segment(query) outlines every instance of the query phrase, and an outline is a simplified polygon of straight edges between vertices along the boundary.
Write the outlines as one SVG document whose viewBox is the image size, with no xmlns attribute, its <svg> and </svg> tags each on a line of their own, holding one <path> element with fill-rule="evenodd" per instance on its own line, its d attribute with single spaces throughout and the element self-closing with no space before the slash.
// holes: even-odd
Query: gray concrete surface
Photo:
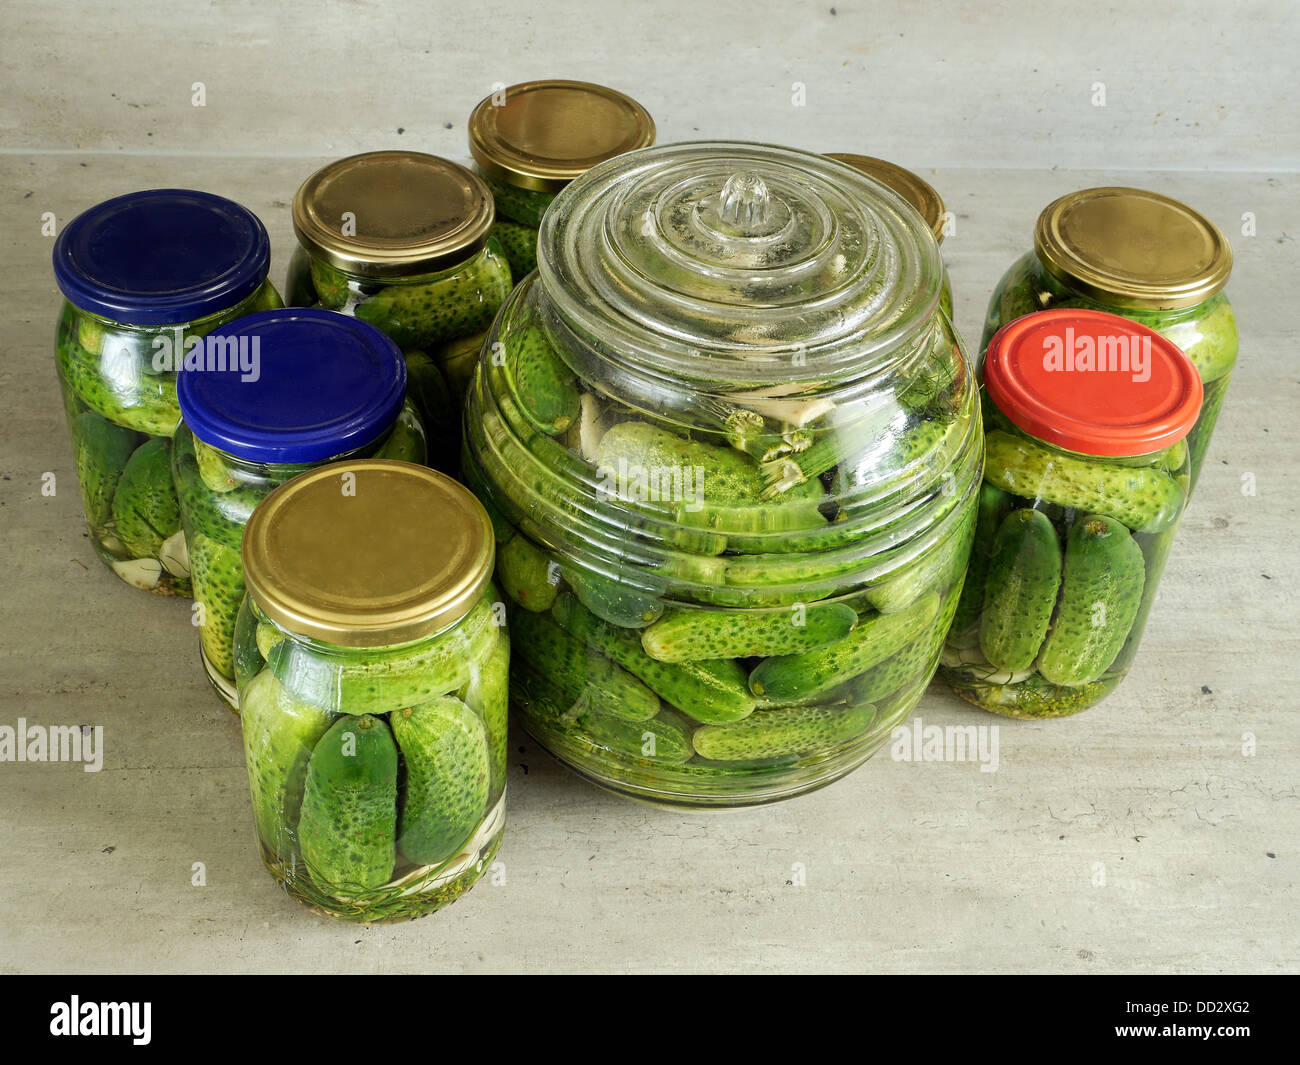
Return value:
<svg viewBox="0 0 1300 1065">
<path fill-rule="evenodd" d="M 1300 139 L 1287 47 L 1297 20 L 1287 2 L 1203 5 L 1200 18 L 1154 2 L 1121 33 L 1106 12 L 1062 4 L 974 5 L 948 15 L 918 4 L 713 4 L 683 41 L 684 4 L 609 6 L 591 18 L 569 2 L 523 16 L 505 7 L 402 4 L 178 5 L 149 0 L 117 14 L 26 0 L 8 5 L 0 88 L 0 323 L 0 535 L 12 567 L 0 587 L 0 724 L 103 724 L 105 767 L 0 763 L 0 971 L 688 971 L 1271 972 L 1297 969 L 1298 814 L 1296 464 L 1300 457 L 1300 373 L 1296 367 Z M 934 686 L 916 712 L 928 724 L 998 725 L 1000 768 L 891 760 L 889 749 L 833 788 L 770 809 L 713 816 L 662 812 L 610 797 L 569 775 L 522 736 L 513 737 L 503 883 L 483 883 L 449 911 L 407 925 L 365 928 L 333 924 L 298 908 L 271 883 L 255 852 L 236 720 L 208 690 L 185 605 L 131 591 L 98 563 L 85 537 L 51 355 L 57 306 L 42 212 L 62 223 L 99 199 L 140 187 L 193 184 L 253 207 L 272 231 L 278 280 L 293 244 L 287 205 L 300 179 L 332 155 L 395 144 L 463 156 L 465 115 L 494 82 L 560 74 L 608 81 L 640 96 L 657 115 L 662 141 L 721 135 L 884 155 L 923 170 L 958 215 L 947 245 L 961 330 L 974 341 L 991 285 L 1028 243 L 1037 210 L 1068 189 L 1110 182 L 1151 186 L 1202 207 L 1230 235 L 1238 258 L 1230 289 L 1244 336 L 1237 375 L 1133 673 L 1104 705 L 1064 722 L 1018 723 L 981 715 Z M 792 82 L 806 82 L 808 107 L 791 108 Z M 1107 82 L 1107 108 L 1088 103 L 1094 81 Z M 207 82 L 207 107 L 191 107 L 191 84 Z M 1242 213 L 1255 215 L 1257 235 L 1242 236 Z M 53 472 L 59 490 L 42 496 L 42 474 Z"/>
</svg>

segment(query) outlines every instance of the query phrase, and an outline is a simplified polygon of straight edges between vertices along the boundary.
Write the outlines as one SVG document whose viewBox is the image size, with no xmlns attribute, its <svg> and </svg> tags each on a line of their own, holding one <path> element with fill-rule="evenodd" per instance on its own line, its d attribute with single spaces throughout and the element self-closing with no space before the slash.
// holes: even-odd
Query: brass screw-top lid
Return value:
<svg viewBox="0 0 1300 1065">
<path fill-rule="evenodd" d="M 243 534 L 242 557 L 248 592 L 266 615 L 289 632 L 341 646 L 370 647 L 407 642 L 439 632 L 463 618 L 480 598 L 492 574 L 495 541 L 486 511 L 469 491 L 446 475 L 414 464 L 391 460 L 359 460 L 330 464 L 302 474 L 275 490 L 256 508 Z"/>
<path fill-rule="evenodd" d="M 299 188 L 293 201 L 293 223 L 298 239 L 306 249 L 341 270 L 365 277 L 385 278 L 434 272 L 460 263 L 484 245 L 495 216 L 491 193 L 480 177 L 462 165 L 440 157 L 412 151 L 379 151 L 356 155 L 332 162 L 311 175 Z"/>
<path fill-rule="evenodd" d="M 942 242 L 944 234 L 945 208 L 944 203 L 938 192 L 927 182 L 916 174 L 898 165 L 883 159 L 848 153 L 827 153 L 828 157 L 841 161 L 882 182 L 909 202 L 922 216 L 938 241 Z"/>
<path fill-rule="evenodd" d="M 1099 301 L 1123 307 L 1150 309 L 1173 309 L 1195 305 L 1215 294 L 1225 286 L 1232 264 L 1231 249 L 1221 232 L 1202 214 L 1172 198 L 1135 188 L 1105 187 L 1077 191 L 1057 199 L 1040 213 L 1035 230 L 1035 250 L 1044 267 L 1060 280 Z"/>
<path fill-rule="evenodd" d="M 635 100 L 613 89 L 584 81 L 548 80 L 516 84 L 479 102 L 469 120 L 470 152 L 488 177 L 520 188 L 553 193 L 600 162 L 655 143 L 655 125 L 649 113 Z"/>
</svg>

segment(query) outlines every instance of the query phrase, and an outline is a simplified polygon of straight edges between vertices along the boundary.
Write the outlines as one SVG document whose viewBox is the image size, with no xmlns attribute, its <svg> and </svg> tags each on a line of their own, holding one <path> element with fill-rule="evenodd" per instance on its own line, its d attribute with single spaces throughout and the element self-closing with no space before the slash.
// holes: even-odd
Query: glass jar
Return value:
<svg viewBox="0 0 1300 1065">
<path fill-rule="evenodd" d="M 266 867 L 293 898 L 322 914 L 369 923 L 412 919 L 451 903 L 481 878 L 499 848 L 504 819 L 509 642 L 498 598 L 490 584 L 494 547 L 488 515 L 464 488 L 441 473 L 408 463 L 373 459 L 335 463 L 309 471 L 276 489 L 255 511 L 246 529 L 241 553 L 248 590 L 236 627 L 235 652 L 245 756 L 257 833 Z"/>
<path fill-rule="evenodd" d="M 424 431 L 417 412 L 406 402 L 406 365 L 392 339 L 358 319 L 319 309 L 287 309 L 246 316 L 210 335 L 231 354 L 231 365 L 251 365 L 252 371 L 185 372 L 177 385 L 183 421 L 175 437 L 172 460 L 195 601 L 204 608 L 195 615 L 204 667 L 217 692 L 237 710 L 233 649 L 234 627 L 245 589 L 240 553 L 243 530 L 255 506 L 277 486 L 315 466 L 342 458 L 379 457 L 424 464 L 426 454 Z"/>
<path fill-rule="evenodd" d="M 919 212 L 941 246 L 946 233 L 948 217 L 943 200 L 935 189 L 920 176 L 896 164 L 879 158 L 847 153 L 828 153 L 828 157 L 847 164 L 883 183 L 901 196 Z M 953 315 L 952 293 L 949 275 L 945 265 L 939 306 L 951 321 Z"/>
<path fill-rule="evenodd" d="M 98 204 L 74 218 L 57 237 L 53 253 L 54 277 L 65 298 L 56 333 L 56 363 L 90 540 L 101 559 L 127 583 L 160 595 L 190 595 L 190 580 L 178 505 L 170 471 L 172 439 L 178 424 L 177 371 L 202 359 L 204 336 L 240 315 L 281 306 L 280 297 L 267 279 L 270 251 L 266 228 L 249 210 L 229 200 L 198 191 L 161 189 L 127 194 Z"/>
<path fill-rule="evenodd" d="M 293 221 L 299 244 L 290 262 L 286 296 L 291 305 L 321 307 L 353 315 L 383 330 L 407 353 L 411 395 L 429 433 L 431 464 L 451 473 L 459 447 L 461 395 L 449 389 L 442 369 L 448 348 L 470 337 L 475 348 L 512 286 L 510 268 L 496 239 L 489 237 L 494 218 L 492 197 L 483 181 L 466 167 L 442 158 L 412 151 L 380 151 L 353 156 L 330 163 L 305 180 L 293 199 Z"/>
<path fill-rule="evenodd" d="M 1232 250 L 1221 232 L 1204 215 L 1169 197 L 1139 189 L 1107 187 L 1080 190 L 1052 202 L 1039 216 L 1035 231 L 1035 250 L 1018 259 L 999 282 L 990 300 L 981 348 L 999 328 L 1023 314 L 1056 307 L 1096 309 L 1122 315 L 1157 331 L 1180 347 L 1196 366 L 1205 389 L 1200 418 L 1188 437 L 1191 483 L 1195 486 L 1228 387 L 1239 347 L 1234 312 L 1224 292 L 1232 264 Z"/>
<path fill-rule="evenodd" d="M 468 125 L 470 151 L 480 173 L 493 192 L 498 218 L 492 230 L 501 243 L 517 282 L 537 265 L 537 229 L 555 195 L 570 181 L 602 161 L 654 143 L 655 127 L 650 114 L 636 101 L 614 89 L 581 81 L 546 80 L 516 84 L 486 97 L 473 110 Z"/>
<path fill-rule="evenodd" d="M 1189 432 L 1196 421 L 1204 391 L 1195 367 L 1169 339 L 1127 319 L 1097 311 L 1058 309 L 1020 317 L 992 337 L 983 366 L 986 460 L 970 568 L 942 657 L 940 674 L 959 696 L 992 712 L 1017 717 L 1059 717 L 1085 710 L 1113 691 L 1131 667 L 1190 488 Z"/>
<path fill-rule="evenodd" d="M 971 537 L 982 452 L 975 387 L 959 340 L 937 306 L 942 274 L 936 242 L 918 215 L 890 190 L 825 157 L 767 146 L 706 142 L 651 148 L 601 164 L 563 189 L 541 224 L 538 269 L 517 287 L 494 326 L 467 401 L 463 476 L 489 508 L 498 541 L 497 580 L 508 599 L 516 661 L 511 691 L 521 722 L 545 747 L 583 775 L 619 793 L 671 805 L 745 805 L 782 799 L 825 784 L 861 765 L 911 711 L 933 671 L 960 588 Z"/>
</svg>

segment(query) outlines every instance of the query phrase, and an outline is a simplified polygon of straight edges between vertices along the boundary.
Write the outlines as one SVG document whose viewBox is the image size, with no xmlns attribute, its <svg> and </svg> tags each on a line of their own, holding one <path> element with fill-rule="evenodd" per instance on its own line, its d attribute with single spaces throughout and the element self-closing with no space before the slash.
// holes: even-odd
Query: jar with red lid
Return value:
<svg viewBox="0 0 1300 1065">
<path fill-rule="evenodd" d="M 1188 435 L 1200 411 L 1204 391 L 1196 368 L 1172 341 L 1128 319 L 1098 311 L 1061 309 L 1023 316 L 993 335 L 982 366 L 986 456 L 972 558 L 941 661 L 940 674 L 959 696 L 992 712 L 1018 717 L 1058 717 L 1085 710 L 1113 691 L 1131 667 L 1190 488 Z"/>
</svg>

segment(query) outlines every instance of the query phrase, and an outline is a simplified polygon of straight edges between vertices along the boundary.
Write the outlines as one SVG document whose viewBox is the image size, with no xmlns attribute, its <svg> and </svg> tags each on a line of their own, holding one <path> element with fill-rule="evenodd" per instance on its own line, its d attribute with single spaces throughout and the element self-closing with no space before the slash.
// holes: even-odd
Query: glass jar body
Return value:
<svg viewBox="0 0 1300 1065">
<path fill-rule="evenodd" d="M 932 674 L 959 595 L 973 528 L 981 450 L 978 410 L 966 358 L 945 316 L 932 316 L 908 373 L 842 404 L 781 399 L 755 405 L 787 422 L 789 439 L 739 429 L 764 423 L 709 397 L 665 393 L 661 407 L 631 406 L 617 379 L 600 380 L 599 365 L 565 343 L 535 276 L 518 286 L 488 338 L 495 357 L 480 361 L 467 406 L 463 477 L 492 515 L 498 543 L 496 576 L 509 602 L 515 655 L 511 698 L 524 728 L 574 770 L 611 790 L 649 801 L 682 806 L 741 806 L 781 800 L 832 782 L 864 762 L 912 710 Z M 817 418 L 834 408 L 838 420 L 816 430 Z"/>
<path fill-rule="evenodd" d="M 241 316 L 283 306 L 277 291 L 265 281 L 255 293 L 230 309 L 193 322 L 163 326 L 140 326 L 111 321 L 64 302 L 56 334 L 56 367 L 73 446 L 75 465 L 91 541 L 102 561 L 128 583 L 159 595 L 190 595 L 189 567 L 184 547 L 178 502 L 171 478 L 171 442 L 180 420 L 175 378 L 187 355 L 193 358 L 204 352 L 188 343 Z M 221 372 L 240 372 L 237 366 Z"/>
<path fill-rule="evenodd" d="M 1205 388 L 1200 417 L 1186 439 L 1190 454 L 1190 485 L 1195 486 L 1228 389 L 1238 353 L 1238 336 L 1234 311 L 1223 291 L 1194 306 L 1168 310 L 1145 310 L 1112 305 L 1078 292 L 1047 271 L 1036 254 L 1031 251 L 1018 260 L 1001 278 L 990 299 L 980 346 L 981 352 L 998 329 L 1024 314 L 1059 307 L 1101 310 L 1125 317 L 1148 327 L 1174 342 L 1194 364 Z"/>
<path fill-rule="evenodd" d="M 296 635 L 269 619 L 248 596 L 241 606 L 234 637 L 246 762 L 258 838 L 267 869 L 292 897 L 320 914 L 367 923 L 407 920 L 436 910 L 458 899 L 482 877 L 499 849 L 504 817 L 509 639 L 492 588 L 462 620 L 433 636 L 389 647 L 341 647 Z"/>
<path fill-rule="evenodd" d="M 1103 458 L 1062 450 L 1016 428 L 986 395 L 984 400 L 987 452 L 973 548 L 965 585 L 941 659 L 939 674 L 960 697 L 997 714 L 1028 718 L 1065 717 L 1093 706 L 1117 687 L 1133 662 L 1190 489 L 1190 450 L 1185 440 L 1151 455 Z"/>
<path fill-rule="evenodd" d="M 311 464 L 268 464 L 245 461 L 201 442 L 182 421 L 172 445 L 172 473 L 178 500 L 194 600 L 204 607 L 198 621 L 201 659 L 213 687 L 232 708 L 238 710 L 234 663 L 234 631 L 245 589 L 240 551 L 243 531 L 256 505 L 278 486 L 309 469 L 344 458 L 377 457 L 424 464 L 427 458 L 425 433 L 419 416 L 408 401 L 394 425 L 370 446 Z"/>
</svg>

